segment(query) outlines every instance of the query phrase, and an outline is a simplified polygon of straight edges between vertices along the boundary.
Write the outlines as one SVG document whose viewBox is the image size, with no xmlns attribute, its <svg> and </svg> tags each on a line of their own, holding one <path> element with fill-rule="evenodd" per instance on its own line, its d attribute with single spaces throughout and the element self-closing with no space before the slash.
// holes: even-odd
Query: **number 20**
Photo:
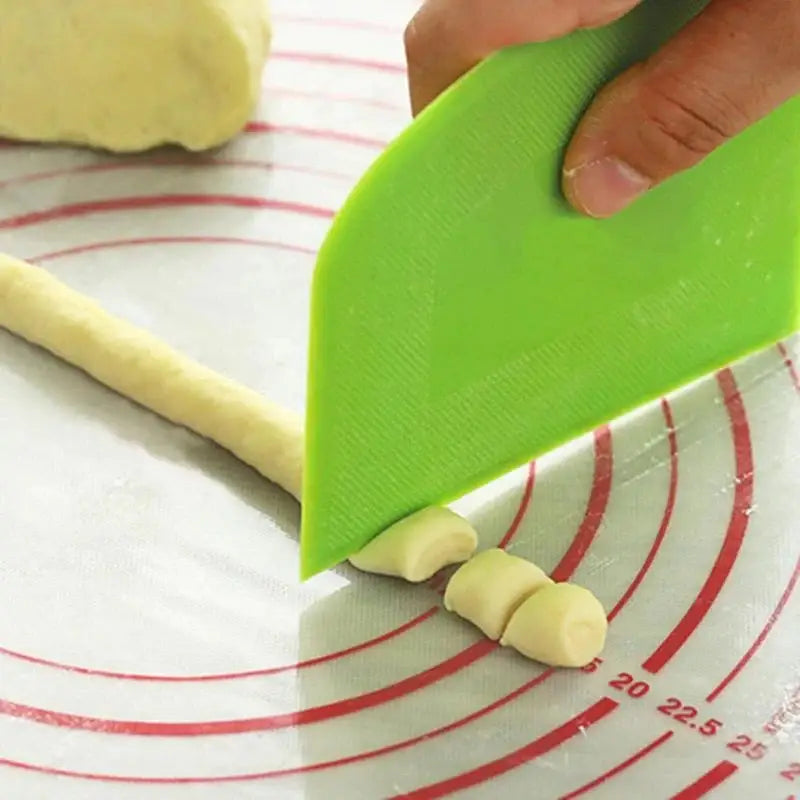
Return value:
<svg viewBox="0 0 800 800">
<path fill-rule="evenodd" d="M 619 673 L 617 677 L 609 682 L 610 687 L 626 692 L 631 697 L 637 699 L 645 696 L 649 692 L 650 687 L 647 683 L 640 681 L 635 681 L 633 676 L 628 673 Z"/>
</svg>

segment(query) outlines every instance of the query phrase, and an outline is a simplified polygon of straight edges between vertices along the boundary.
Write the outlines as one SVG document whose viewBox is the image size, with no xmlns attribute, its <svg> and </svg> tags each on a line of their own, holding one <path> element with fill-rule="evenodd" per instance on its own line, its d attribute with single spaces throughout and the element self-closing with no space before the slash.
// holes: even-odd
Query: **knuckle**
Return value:
<svg viewBox="0 0 800 800">
<path fill-rule="evenodd" d="M 683 168 L 694 165 L 746 126 L 746 115 L 739 110 L 734 103 L 722 95 L 678 83 L 670 84 L 662 82 L 649 84 L 642 91 L 639 99 L 643 120 L 638 135 L 647 149 L 672 167 Z"/>
<path fill-rule="evenodd" d="M 412 61 L 429 60 L 449 38 L 447 27 L 448 21 L 451 16 L 447 0 L 439 2 L 432 0 L 426 0 L 420 6 L 405 28 L 403 35 L 403 42 L 407 57 Z"/>
<path fill-rule="evenodd" d="M 417 46 L 419 39 L 416 17 L 409 22 L 404 31 L 403 36 L 403 42 L 406 56 L 409 61 L 413 60 L 418 50 Z"/>
</svg>

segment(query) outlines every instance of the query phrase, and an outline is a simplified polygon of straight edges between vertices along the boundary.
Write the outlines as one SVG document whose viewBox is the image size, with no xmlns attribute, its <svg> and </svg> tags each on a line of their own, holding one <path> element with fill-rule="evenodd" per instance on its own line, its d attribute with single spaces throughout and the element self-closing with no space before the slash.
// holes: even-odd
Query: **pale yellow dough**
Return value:
<svg viewBox="0 0 800 800">
<path fill-rule="evenodd" d="M 490 549 L 480 553 L 458 569 L 449 581 L 444 597 L 445 608 L 456 613 L 476 626 L 491 640 L 499 639 L 511 617 L 523 601 L 543 587 L 552 584 L 552 580 L 536 565 L 522 558 L 511 555 L 500 549 Z"/>
<path fill-rule="evenodd" d="M 272 403 L 256 393 L 179 354 L 151 334 L 107 313 L 90 299 L 65 286 L 41 268 L 0 254 L 0 326 L 78 367 L 103 384 L 173 422 L 209 438 L 300 499 L 302 487 L 303 429 L 300 417 Z M 584 666 L 602 651 L 608 624 L 599 601 L 587 590 L 570 584 L 554 584 L 536 565 L 497 549 L 487 550 L 468 561 L 477 548 L 477 533 L 465 519 L 446 508 L 430 507 L 409 516 L 384 531 L 349 560 L 364 571 L 401 577 L 412 582 L 424 581 L 446 565 L 467 561 L 448 582 L 444 606 L 477 625 L 488 637 L 529 657 L 552 666 Z"/>
<path fill-rule="evenodd" d="M 254 392 L 177 353 L 151 334 L 107 313 L 94 302 L 57 281 L 44 270 L 0 254 L 0 326 L 80 368 L 105 385 L 167 419 L 212 440 L 300 499 L 302 485 L 303 429 L 301 417 L 274 404 Z"/>
<path fill-rule="evenodd" d="M 547 586 L 534 594 L 520 606 L 512 617 L 500 641 L 501 645 L 512 647 L 529 658 L 551 666 L 568 667 L 581 667 L 587 665 L 603 651 L 608 626 L 606 614 L 601 604 L 589 590 L 572 584 L 562 583 Z"/>
<path fill-rule="evenodd" d="M 478 541 L 476 532 L 467 521 L 447 508 L 429 507 L 404 518 L 373 539 L 358 553 L 350 557 L 350 563 L 362 571 L 398 577 L 414 583 L 421 582 L 428 579 L 445 566 L 466 561 L 476 549 Z"/>
<path fill-rule="evenodd" d="M 103 384 L 165 418 L 214 441 L 301 500 L 304 439 L 302 419 L 252 391 L 183 356 L 146 331 L 110 314 L 90 299 L 62 284 L 45 270 L 0 253 L 0 326 L 78 367 Z M 409 516 L 382 532 L 349 560 L 363 571 L 401 577 L 411 582 L 422 582 L 445 566 L 466 561 L 477 549 L 477 533 L 465 519 L 446 508 L 430 507 Z"/>
<path fill-rule="evenodd" d="M 23 0 L 0 0 L 0 136 L 31 141 L 76 143 L 121 152 L 143 150 L 169 142 L 195 151 L 216 147 L 236 135 L 245 126 L 259 96 L 263 67 L 271 45 L 268 0 Z"/>
</svg>

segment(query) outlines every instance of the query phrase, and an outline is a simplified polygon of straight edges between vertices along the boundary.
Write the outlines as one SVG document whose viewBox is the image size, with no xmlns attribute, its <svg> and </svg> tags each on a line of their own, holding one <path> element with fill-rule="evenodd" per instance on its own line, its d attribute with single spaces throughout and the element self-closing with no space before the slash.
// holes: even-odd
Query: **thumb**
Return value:
<svg viewBox="0 0 800 800">
<path fill-rule="evenodd" d="M 720 146 L 800 91 L 800 3 L 795 0 L 712 0 L 711 5 L 650 60 L 634 67 L 599 93 L 577 130 L 564 160 L 563 189 L 574 208 L 596 218 L 609 217 L 626 207 L 645 192 L 675 174 L 695 165 Z"/>
<path fill-rule="evenodd" d="M 487 56 L 506 47 L 531 42 L 539 42 L 563 36 L 576 30 L 604 25 L 630 11 L 641 0 L 488 0 L 425 0 L 405 31 L 404 40 L 408 65 L 409 85 L 412 108 L 415 116 L 446 88 Z"/>
</svg>

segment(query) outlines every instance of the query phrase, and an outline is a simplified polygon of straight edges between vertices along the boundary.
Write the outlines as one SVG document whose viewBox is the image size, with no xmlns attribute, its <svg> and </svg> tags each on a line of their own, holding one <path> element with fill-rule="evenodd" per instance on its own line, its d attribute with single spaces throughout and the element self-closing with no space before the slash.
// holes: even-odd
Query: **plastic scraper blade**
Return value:
<svg viewBox="0 0 800 800">
<path fill-rule="evenodd" d="M 686 173 L 666 183 L 613 220 L 594 221 L 569 210 L 558 189 L 563 150 L 578 119 L 597 89 L 622 69 L 648 55 L 703 6 L 700 2 L 651 0 L 610 28 L 578 33 L 557 42 L 508 49 L 486 61 L 435 102 L 380 157 L 347 200 L 320 253 L 313 286 L 306 453 L 301 544 L 302 575 L 306 578 L 347 558 L 395 520 L 428 505 L 447 503 L 517 466 L 635 408 L 787 335 L 798 327 L 800 196 L 800 100 L 792 101 Z"/>
</svg>

